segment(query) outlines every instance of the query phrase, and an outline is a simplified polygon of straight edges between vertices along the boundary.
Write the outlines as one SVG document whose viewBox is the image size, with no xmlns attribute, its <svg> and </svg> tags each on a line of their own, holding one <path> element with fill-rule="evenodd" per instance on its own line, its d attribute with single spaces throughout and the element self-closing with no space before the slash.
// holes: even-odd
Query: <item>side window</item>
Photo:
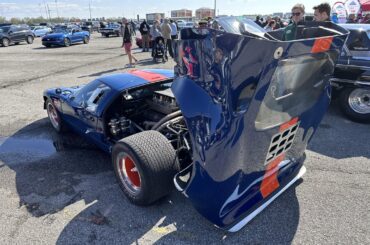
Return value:
<svg viewBox="0 0 370 245">
<path fill-rule="evenodd" d="M 370 45 L 370 41 L 368 36 L 366 32 L 360 31 L 351 31 L 350 36 L 347 41 L 348 43 L 348 48 L 353 51 L 365 51 L 369 50 Z"/>
<path fill-rule="evenodd" d="M 97 107 L 103 99 L 108 93 L 111 89 L 106 85 L 98 80 L 96 80 L 81 88 L 80 90 L 75 93 L 74 100 L 77 104 L 83 107 L 88 111 L 91 112 L 95 112 L 97 108 Z"/>
</svg>

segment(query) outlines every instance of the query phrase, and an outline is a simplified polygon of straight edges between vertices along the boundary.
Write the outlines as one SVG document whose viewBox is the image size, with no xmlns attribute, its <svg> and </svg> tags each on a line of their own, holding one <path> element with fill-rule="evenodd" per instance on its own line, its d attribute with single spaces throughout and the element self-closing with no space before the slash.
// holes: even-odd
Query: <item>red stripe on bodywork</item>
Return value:
<svg viewBox="0 0 370 245">
<path fill-rule="evenodd" d="M 147 80 L 145 81 L 151 82 L 151 83 L 168 79 L 166 76 L 156 73 L 140 70 L 132 70 L 128 72 L 133 75 L 141 78 Z"/>
<path fill-rule="evenodd" d="M 266 167 L 266 171 L 265 173 L 260 187 L 260 191 L 264 199 L 277 189 L 280 185 L 277 177 L 278 173 L 278 169 L 276 169 L 276 168 L 280 162 L 284 160 L 285 156 L 285 154 L 283 153 L 275 159 Z"/>
<path fill-rule="evenodd" d="M 298 117 L 294 118 L 291 120 L 281 125 L 279 131 L 282 132 L 294 125 L 297 124 L 298 120 Z"/>
<path fill-rule="evenodd" d="M 315 42 L 312 48 L 311 53 L 317 53 L 324 52 L 329 50 L 333 40 L 333 37 L 328 37 L 326 38 L 322 38 L 315 40 Z"/>
</svg>

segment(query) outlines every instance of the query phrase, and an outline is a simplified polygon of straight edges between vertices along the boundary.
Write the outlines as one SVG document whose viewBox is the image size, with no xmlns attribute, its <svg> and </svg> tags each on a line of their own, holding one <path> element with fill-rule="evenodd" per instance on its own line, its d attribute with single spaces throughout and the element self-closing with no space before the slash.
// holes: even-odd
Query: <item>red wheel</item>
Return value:
<svg viewBox="0 0 370 245">
<path fill-rule="evenodd" d="M 176 153 L 171 144 L 166 137 L 156 131 L 145 131 L 125 138 L 117 142 L 112 149 L 112 160 L 115 173 L 121 189 L 127 198 L 133 203 L 139 205 L 148 205 L 156 201 L 162 197 L 170 193 L 173 187 L 173 178 L 179 170 L 179 166 L 176 157 Z"/>
<path fill-rule="evenodd" d="M 141 180 L 140 173 L 139 173 L 134 161 L 131 157 L 124 153 L 120 153 L 117 157 L 116 165 L 117 163 L 118 165 L 117 167 L 120 180 L 127 189 L 133 194 L 137 194 L 140 190 L 141 184 Z"/>
</svg>

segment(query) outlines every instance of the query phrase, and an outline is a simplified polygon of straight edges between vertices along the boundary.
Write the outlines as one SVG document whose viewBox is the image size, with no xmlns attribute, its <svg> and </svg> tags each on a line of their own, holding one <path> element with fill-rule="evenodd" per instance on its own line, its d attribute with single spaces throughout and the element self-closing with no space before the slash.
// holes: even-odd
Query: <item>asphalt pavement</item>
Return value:
<svg viewBox="0 0 370 245">
<path fill-rule="evenodd" d="M 176 191 L 151 207 L 138 207 L 131 204 L 122 194 L 115 179 L 109 156 L 73 133 L 58 135 L 52 128 L 43 109 L 42 91 L 51 87 L 78 85 L 89 82 L 100 76 L 126 71 L 127 57 L 121 48 L 121 38 L 104 38 L 95 33 L 89 44 L 79 44 L 66 48 L 44 48 L 39 38 L 31 45 L 22 44 L 0 49 L 0 244 L 108 244 L 252 244 L 370 244 L 370 125 L 354 123 L 343 117 L 334 101 L 309 146 L 305 163 L 307 171 L 303 178 L 290 188 L 238 233 L 228 233 L 215 227 L 197 213 L 186 198 Z M 140 60 L 135 68 L 173 68 L 175 62 L 153 63 L 149 54 L 136 47 L 132 52 Z"/>
</svg>

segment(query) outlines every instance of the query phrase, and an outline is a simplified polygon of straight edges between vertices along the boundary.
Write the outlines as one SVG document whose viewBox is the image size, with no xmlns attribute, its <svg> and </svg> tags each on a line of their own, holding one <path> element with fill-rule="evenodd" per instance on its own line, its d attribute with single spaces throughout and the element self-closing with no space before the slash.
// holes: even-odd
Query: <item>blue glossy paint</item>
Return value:
<svg viewBox="0 0 370 245">
<path fill-rule="evenodd" d="M 242 35 L 233 29 L 228 32 L 213 30 L 184 30 L 181 34 L 181 38 L 175 45 L 176 75 L 172 89 L 185 118 L 192 140 L 193 169 L 184 193 L 201 214 L 219 227 L 229 229 L 259 207 L 291 181 L 297 175 L 303 164 L 305 149 L 325 113 L 330 101 L 330 93 L 329 78 L 333 71 L 336 60 L 346 37 L 346 32 L 335 26 L 330 27 L 343 34 L 331 35 L 333 39 L 328 49 L 318 53 L 311 53 L 317 48 L 316 37 L 286 42 L 264 38 L 257 38 L 250 35 Z M 280 185 L 267 196 L 263 197 L 261 188 L 267 169 L 266 158 L 273 136 L 279 133 L 281 125 L 296 117 L 299 117 L 299 126 L 292 146 L 285 154 L 284 160 L 273 171 Z M 289 96 L 278 101 L 273 96 L 281 90 Z M 258 117 L 264 107 L 272 111 L 261 118 Z M 297 83 L 298 88 L 292 89 L 291 96 L 287 89 L 292 83 Z M 298 63 L 289 64 L 291 59 L 297 59 Z M 284 68 L 290 72 L 279 75 Z M 273 105 L 268 101 L 268 97 L 272 98 Z M 282 49 L 281 55 L 276 53 Z"/>
<path fill-rule="evenodd" d="M 72 31 L 68 29 L 64 29 L 66 30 L 61 30 L 61 32 L 48 34 L 43 37 L 42 38 L 42 43 L 45 47 L 46 46 L 52 45 L 61 46 L 65 45 L 64 39 L 69 39 L 71 44 L 77 43 L 79 42 L 83 42 L 84 38 L 86 37 L 90 37 L 90 33 L 86 31 L 79 31 L 72 33 Z"/>
<path fill-rule="evenodd" d="M 100 81 L 112 89 L 109 92 L 102 100 L 94 113 L 90 112 L 76 102 L 73 98 L 74 94 L 85 85 L 73 87 L 64 87 L 58 88 L 59 94 L 56 88 L 47 89 L 44 93 L 44 97 L 57 101 L 55 105 L 61 105 L 60 107 L 56 106 L 56 108 L 60 114 L 64 122 L 68 123 L 72 130 L 73 130 L 84 137 L 86 137 L 94 143 L 105 152 L 110 152 L 114 142 L 108 140 L 107 137 L 101 127 L 104 123 L 103 114 L 106 108 L 124 91 L 133 88 L 147 85 L 151 83 L 143 78 L 129 73 L 125 73 L 121 74 L 118 74 L 101 77 L 96 80 Z M 148 69 L 144 71 L 160 75 L 169 80 L 173 78 L 173 71 L 162 69 Z"/>
</svg>

